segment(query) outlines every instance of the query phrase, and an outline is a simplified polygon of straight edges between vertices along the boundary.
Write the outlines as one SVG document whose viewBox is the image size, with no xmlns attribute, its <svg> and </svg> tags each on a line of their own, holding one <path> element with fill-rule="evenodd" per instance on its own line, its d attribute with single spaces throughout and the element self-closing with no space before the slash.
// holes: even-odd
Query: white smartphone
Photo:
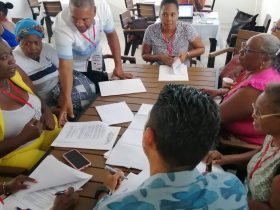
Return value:
<svg viewBox="0 0 280 210">
<path fill-rule="evenodd" d="M 78 170 L 81 170 L 91 165 L 91 162 L 78 151 L 79 150 L 73 149 L 63 154 L 63 158 L 74 168 Z"/>
</svg>

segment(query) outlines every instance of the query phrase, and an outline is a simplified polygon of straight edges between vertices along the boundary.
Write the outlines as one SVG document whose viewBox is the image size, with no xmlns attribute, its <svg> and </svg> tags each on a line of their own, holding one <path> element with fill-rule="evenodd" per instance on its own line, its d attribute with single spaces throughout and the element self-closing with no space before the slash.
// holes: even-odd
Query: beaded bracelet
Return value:
<svg viewBox="0 0 280 210">
<path fill-rule="evenodd" d="M 6 194 L 6 184 L 5 180 L 2 184 L 2 191 L 5 196 Z"/>
</svg>

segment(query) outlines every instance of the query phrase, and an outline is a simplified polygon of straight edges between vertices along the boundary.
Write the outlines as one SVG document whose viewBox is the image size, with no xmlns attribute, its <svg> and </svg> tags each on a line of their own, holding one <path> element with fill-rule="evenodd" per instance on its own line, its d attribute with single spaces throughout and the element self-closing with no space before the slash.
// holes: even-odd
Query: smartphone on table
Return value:
<svg viewBox="0 0 280 210">
<path fill-rule="evenodd" d="M 63 158 L 74 168 L 78 170 L 81 170 L 91 165 L 91 162 L 78 151 L 79 150 L 73 149 L 63 154 Z"/>
</svg>

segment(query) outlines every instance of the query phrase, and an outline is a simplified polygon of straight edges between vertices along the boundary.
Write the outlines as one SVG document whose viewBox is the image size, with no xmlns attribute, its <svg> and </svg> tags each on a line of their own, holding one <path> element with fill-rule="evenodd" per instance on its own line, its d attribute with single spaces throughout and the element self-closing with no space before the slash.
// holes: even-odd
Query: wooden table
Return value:
<svg viewBox="0 0 280 210">
<path fill-rule="evenodd" d="M 95 106 L 125 101 L 133 112 L 136 113 L 140 107 L 142 103 L 153 104 L 156 102 L 160 91 L 164 85 L 171 82 L 158 82 L 158 66 L 152 65 L 124 64 L 123 66 L 125 71 L 133 74 L 135 78 L 141 78 L 147 90 L 147 93 L 138 93 L 126 95 L 115 96 L 99 97 L 81 117 L 79 121 L 87 121 L 100 120 L 100 118 L 96 111 Z M 107 173 L 104 168 L 106 159 L 104 159 L 103 154 L 105 151 L 96 150 L 78 149 L 92 162 L 92 166 L 82 170 L 85 172 L 93 175 L 93 178 L 82 188 L 84 189 L 80 194 L 80 199 L 78 204 L 75 209 L 80 210 L 91 210 L 95 205 L 96 201 L 94 198 L 94 194 L 98 186 L 102 185 L 103 180 Z M 198 88 L 215 88 L 216 82 L 216 74 L 213 69 L 193 68 L 189 68 L 189 82 L 175 82 L 186 84 Z M 69 150 L 68 148 L 53 148 L 51 153 L 60 160 L 63 161 L 62 156 L 63 153 Z M 115 125 L 121 127 L 121 129 L 118 139 L 128 127 L 129 123 Z M 133 171 L 124 168 L 118 167 L 126 172 Z"/>
</svg>

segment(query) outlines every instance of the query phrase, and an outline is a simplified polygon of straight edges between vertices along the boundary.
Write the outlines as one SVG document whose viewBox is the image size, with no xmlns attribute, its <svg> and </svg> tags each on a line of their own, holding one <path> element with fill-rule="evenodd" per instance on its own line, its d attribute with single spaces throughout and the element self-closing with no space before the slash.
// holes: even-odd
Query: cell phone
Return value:
<svg viewBox="0 0 280 210">
<path fill-rule="evenodd" d="M 63 154 L 63 158 L 74 168 L 78 170 L 81 170 L 91 165 L 91 162 L 78 151 L 79 150 L 73 149 Z"/>
</svg>

